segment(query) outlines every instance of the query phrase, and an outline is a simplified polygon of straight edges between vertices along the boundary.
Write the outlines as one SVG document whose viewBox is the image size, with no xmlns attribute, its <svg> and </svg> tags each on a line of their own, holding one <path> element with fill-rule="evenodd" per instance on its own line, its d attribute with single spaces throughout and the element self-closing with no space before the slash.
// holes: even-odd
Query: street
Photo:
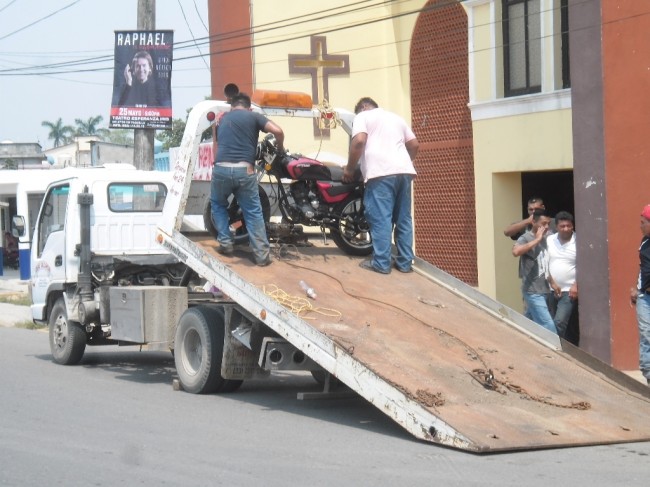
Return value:
<svg viewBox="0 0 650 487">
<path fill-rule="evenodd" d="M 88 347 L 82 363 L 71 368 L 52 363 L 46 332 L 0 327 L 0 486 L 62 485 L 67 486 L 158 485 L 270 485 L 352 485 L 356 486 L 399 485 L 482 485 L 590 485 L 648 485 L 650 443 L 627 444 L 482 455 L 461 452 L 413 440 L 404 430 L 362 399 L 297 401 L 296 393 L 319 390 L 310 375 L 282 373 L 267 381 L 250 381 L 234 394 L 199 396 L 173 390 L 174 364 L 170 353 L 139 352 L 137 348 Z"/>
</svg>

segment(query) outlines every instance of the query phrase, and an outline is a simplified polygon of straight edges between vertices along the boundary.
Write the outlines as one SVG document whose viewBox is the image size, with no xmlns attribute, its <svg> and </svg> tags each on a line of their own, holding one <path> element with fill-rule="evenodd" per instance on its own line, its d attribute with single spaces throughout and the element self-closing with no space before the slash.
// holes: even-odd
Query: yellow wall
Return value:
<svg viewBox="0 0 650 487">
<path fill-rule="evenodd" d="M 474 28 L 470 33 L 470 51 L 469 56 L 473 63 L 473 74 L 479 73 L 482 78 L 482 82 L 473 84 L 473 101 L 484 101 L 494 99 L 495 89 L 494 82 L 490 81 L 495 79 L 495 58 L 493 49 L 485 47 L 492 45 L 493 27 L 491 20 L 492 17 L 490 5 L 485 4 L 476 7 L 470 11 L 470 15 L 474 15 Z"/>
<path fill-rule="evenodd" d="M 410 96 L 409 63 L 410 41 L 417 14 L 353 27 L 371 20 L 390 17 L 400 13 L 415 11 L 424 6 L 425 0 L 388 3 L 379 0 L 367 3 L 371 7 L 354 13 L 356 7 L 343 0 L 334 0 L 322 3 L 299 0 L 265 0 L 252 3 L 254 31 L 254 77 L 256 88 L 305 92 L 311 94 L 311 76 L 302 74 L 289 74 L 288 54 L 310 54 L 310 35 L 326 35 L 328 54 L 349 54 L 350 74 L 329 76 L 330 105 L 352 111 L 359 98 L 370 95 L 381 106 L 410 120 Z M 275 120 L 284 128 L 287 137 L 285 144 L 290 150 L 307 154 L 319 150 L 347 156 L 348 138 L 341 128 L 331 131 L 331 137 L 321 140 L 313 135 L 312 125 L 308 122 L 283 118 Z M 263 32 L 263 26 L 267 24 L 277 28 Z M 338 16 L 339 9 L 351 12 Z M 315 13 L 327 9 L 329 13 Z M 284 19 L 296 19 L 288 21 L 283 23 Z"/>
<path fill-rule="evenodd" d="M 522 310 L 517 271 L 518 260 L 511 253 L 513 241 L 503 235 L 503 229 L 512 222 L 520 220 L 522 215 L 521 196 L 521 172 L 572 169 L 571 110 L 565 109 L 478 121 L 474 123 L 475 188 L 476 194 L 479 286 L 481 290 L 516 310 Z"/>
<path fill-rule="evenodd" d="M 418 17 L 416 12 L 426 5 L 426 0 L 396 2 L 368 1 L 371 8 L 336 16 L 340 7 L 351 11 L 366 4 L 351 6 L 345 0 L 332 0 L 325 4 L 300 0 L 265 0 L 252 3 L 254 32 L 254 79 L 257 88 L 311 92 L 311 78 L 307 75 L 289 75 L 288 54 L 308 54 L 310 50 L 310 35 L 326 35 L 328 54 L 349 54 L 350 74 L 330 76 L 329 81 L 330 105 L 352 110 L 359 97 L 370 96 L 382 106 L 410 120 L 411 112 L 409 63 L 412 33 Z M 511 254 L 512 241 L 501 234 L 506 225 L 522 217 L 520 172 L 565 169 L 572 168 L 571 110 L 565 109 L 520 115 L 503 115 L 473 122 L 474 140 L 476 206 L 479 289 L 516 309 L 521 309 L 517 261 Z M 473 17 L 469 53 L 475 79 L 471 83 L 472 103 L 499 103 L 503 90 L 500 22 L 500 1 L 475 1 L 467 13 Z M 311 123 L 283 118 L 276 120 L 286 131 L 285 145 L 292 151 L 310 153 L 320 150 L 347 156 L 348 136 L 340 129 L 333 130 L 330 139 L 314 137 Z M 366 22 L 410 12 L 415 13 L 377 22 Z M 547 41 L 544 48 L 552 52 L 555 41 Z M 274 26 L 273 30 L 263 31 L 262 25 Z M 545 67 L 545 74 L 552 76 L 552 69 Z M 330 14 L 315 13 L 328 8 Z M 547 80 L 544 85 L 553 87 L 554 82 Z M 364 23 L 359 27 L 343 28 Z"/>
</svg>

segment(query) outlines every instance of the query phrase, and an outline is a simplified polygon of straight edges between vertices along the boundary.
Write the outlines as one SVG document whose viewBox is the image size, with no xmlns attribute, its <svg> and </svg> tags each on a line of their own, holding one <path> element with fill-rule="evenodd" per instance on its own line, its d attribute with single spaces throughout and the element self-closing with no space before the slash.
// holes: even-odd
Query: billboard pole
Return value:
<svg viewBox="0 0 650 487">
<path fill-rule="evenodd" d="M 154 139 L 155 129 L 134 129 L 134 164 L 137 169 L 150 170 L 154 170 Z M 137 11 L 137 30 L 155 30 L 155 0 L 138 0 Z"/>
</svg>

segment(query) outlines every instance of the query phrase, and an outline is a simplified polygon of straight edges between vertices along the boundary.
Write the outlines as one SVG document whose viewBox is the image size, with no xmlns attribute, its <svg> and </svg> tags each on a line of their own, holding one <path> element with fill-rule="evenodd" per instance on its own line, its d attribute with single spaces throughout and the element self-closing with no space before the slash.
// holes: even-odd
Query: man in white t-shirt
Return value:
<svg viewBox="0 0 650 487">
<path fill-rule="evenodd" d="M 413 163 L 417 153 L 419 145 L 414 134 L 402 117 L 379 108 L 375 101 L 368 97 L 360 99 L 355 108 L 356 117 L 353 122 L 353 128 L 347 166 L 344 170 L 343 182 L 351 182 L 358 163 L 366 184 L 364 196 L 365 215 L 370 227 L 373 249 L 372 259 L 361 262 L 360 267 L 387 275 L 391 270 L 391 246 L 393 234 L 397 250 L 394 265 L 400 272 L 411 272 L 414 257 L 413 246 L 413 229 L 411 211 L 411 185 L 416 173 Z"/>
<path fill-rule="evenodd" d="M 569 320 L 578 297 L 578 290 L 576 278 L 576 235 L 574 231 L 574 216 L 565 211 L 560 211 L 555 217 L 557 233 L 547 236 L 547 245 L 549 261 L 549 273 L 548 280 L 552 290 L 550 308 L 555 309 L 554 322 L 559 336 L 565 339 Z"/>
</svg>

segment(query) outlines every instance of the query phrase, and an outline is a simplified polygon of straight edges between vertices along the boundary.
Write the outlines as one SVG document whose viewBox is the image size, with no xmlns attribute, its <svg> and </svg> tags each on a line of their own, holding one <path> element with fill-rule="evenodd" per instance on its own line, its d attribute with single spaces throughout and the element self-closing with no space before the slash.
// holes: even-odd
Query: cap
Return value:
<svg viewBox="0 0 650 487">
<path fill-rule="evenodd" d="M 641 215 L 642 216 L 648 220 L 650 220 L 650 203 L 643 208 Z"/>
</svg>

